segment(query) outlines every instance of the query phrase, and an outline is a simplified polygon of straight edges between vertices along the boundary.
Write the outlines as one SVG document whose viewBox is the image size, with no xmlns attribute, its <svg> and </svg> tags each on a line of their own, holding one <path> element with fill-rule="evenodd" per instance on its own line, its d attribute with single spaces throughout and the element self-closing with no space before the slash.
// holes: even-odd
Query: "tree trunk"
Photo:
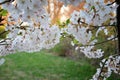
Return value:
<svg viewBox="0 0 120 80">
<path fill-rule="evenodd" d="M 118 39 L 118 53 L 120 54 L 120 5 L 119 0 L 115 0 L 119 2 L 116 3 L 119 5 L 117 8 L 117 14 L 116 12 L 117 16 L 117 27 Z"/>
</svg>

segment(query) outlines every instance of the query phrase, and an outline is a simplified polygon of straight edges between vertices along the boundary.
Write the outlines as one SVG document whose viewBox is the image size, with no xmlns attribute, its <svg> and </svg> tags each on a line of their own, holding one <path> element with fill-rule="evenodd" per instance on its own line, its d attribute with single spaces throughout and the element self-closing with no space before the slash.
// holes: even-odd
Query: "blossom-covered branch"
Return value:
<svg viewBox="0 0 120 80">
<path fill-rule="evenodd" d="M 103 56 L 104 51 L 101 50 L 103 49 L 98 49 L 94 50 L 95 45 L 101 44 L 115 39 L 118 37 L 114 37 L 108 40 L 99 43 L 98 44 L 96 39 L 93 40 L 92 37 L 93 37 L 95 33 L 97 37 L 100 28 L 104 27 L 104 29 L 102 29 L 106 35 L 108 35 L 107 31 L 106 26 L 110 26 L 113 27 L 116 22 L 115 13 L 116 15 L 116 8 L 117 10 L 117 26 L 118 34 L 119 48 L 120 46 L 120 22 L 120 17 L 118 14 L 120 11 L 120 6 L 116 7 L 116 5 L 106 6 L 107 3 L 104 2 L 104 0 L 58 0 L 63 2 L 65 5 L 72 4 L 76 6 L 77 5 L 81 2 L 85 2 L 83 9 L 79 11 L 75 11 L 71 14 L 70 21 L 67 26 L 67 27 L 60 29 L 58 25 L 54 24 L 54 25 L 51 24 L 51 20 L 50 16 L 46 10 L 45 8 L 48 3 L 47 0 L 0 0 L 0 5 L 9 12 L 8 21 L 8 22 L 12 22 L 6 26 L 6 30 L 10 31 L 7 37 L 11 39 L 9 43 L 11 44 L 9 45 L 4 45 L 4 44 L 8 41 L 4 40 L 0 42 L 1 43 L 3 44 L 1 47 L 0 45 L 0 55 L 5 55 L 10 53 L 14 53 L 17 51 L 23 51 L 32 52 L 39 51 L 44 48 L 48 49 L 53 47 L 58 43 L 60 42 L 61 33 L 65 32 L 66 33 L 73 36 L 80 44 L 84 45 L 86 46 L 80 47 L 80 51 L 84 53 L 88 58 L 99 58 Z M 119 55 L 115 57 L 111 57 L 111 56 L 107 59 L 103 60 L 102 68 L 98 68 L 97 72 L 93 78 L 93 80 L 97 80 L 100 76 L 104 77 L 105 75 L 105 79 L 110 76 L 111 72 L 111 70 L 115 72 L 116 73 L 118 73 L 120 64 L 119 63 L 120 57 Z M 94 27 L 98 30 L 93 34 L 91 30 L 90 32 L 90 27 Z M 119 6 L 120 0 L 115 0 Z M 14 1 L 16 3 L 12 3 L 6 4 L 4 3 L 12 2 Z M 105 73 L 103 73 L 103 69 L 105 69 Z M 116 65 L 115 66 L 115 67 L 112 66 Z"/>
</svg>

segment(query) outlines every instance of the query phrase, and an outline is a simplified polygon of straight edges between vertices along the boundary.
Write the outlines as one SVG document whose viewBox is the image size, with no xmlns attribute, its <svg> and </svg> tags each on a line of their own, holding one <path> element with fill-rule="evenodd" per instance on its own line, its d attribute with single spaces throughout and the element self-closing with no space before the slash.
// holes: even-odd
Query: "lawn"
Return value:
<svg viewBox="0 0 120 80">
<path fill-rule="evenodd" d="M 6 60 L 4 64 L 0 66 L 0 80 L 89 80 L 95 72 L 96 71 L 94 67 L 87 62 L 86 61 L 82 62 L 79 62 L 71 60 L 67 58 L 63 58 L 61 57 L 55 56 L 51 54 L 43 52 L 29 53 L 28 53 L 23 52 L 19 53 L 8 55 L 4 57 Z"/>
</svg>

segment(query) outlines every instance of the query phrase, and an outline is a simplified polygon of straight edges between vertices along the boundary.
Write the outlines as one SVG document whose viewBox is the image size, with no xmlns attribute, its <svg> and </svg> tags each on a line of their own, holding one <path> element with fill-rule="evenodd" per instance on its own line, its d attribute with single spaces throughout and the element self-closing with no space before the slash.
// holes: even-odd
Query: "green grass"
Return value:
<svg viewBox="0 0 120 80">
<path fill-rule="evenodd" d="M 46 54 L 43 52 L 29 53 L 21 52 L 23 53 L 18 53 L 5 56 L 6 62 L 2 65 L 0 67 L 0 80 L 89 80 L 95 72 L 95 68 L 90 65 L 90 64 L 84 61 L 85 62 L 77 62 L 66 58 L 62 58 L 57 56 L 53 56 L 52 54 Z"/>
<path fill-rule="evenodd" d="M 53 54 L 43 52 L 29 53 L 21 52 L 23 53 L 19 53 L 8 55 L 4 57 L 6 60 L 4 64 L 0 66 L 0 80 L 89 80 L 96 71 L 95 67 L 86 61 L 85 60 L 75 61 L 71 60 L 67 58 L 64 58 L 52 55 Z M 116 77 L 119 77 L 115 75 L 111 75 L 113 76 L 106 80 L 120 80 L 120 79 Z"/>
</svg>

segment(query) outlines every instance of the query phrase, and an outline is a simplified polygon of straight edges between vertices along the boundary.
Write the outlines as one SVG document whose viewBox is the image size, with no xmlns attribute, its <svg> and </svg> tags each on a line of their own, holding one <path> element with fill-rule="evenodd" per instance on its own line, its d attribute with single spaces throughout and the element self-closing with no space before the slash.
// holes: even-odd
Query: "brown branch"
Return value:
<svg viewBox="0 0 120 80">
<path fill-rule="evenodd" d="M 103 41 L 95 44 L 89 45 L 82 45 L 85 46 L 93 46 L 101 44 L 108 42 L 117 38 L 117 36 L 108 40 Z"/>
<path fill-rule="evenodd" d="M 8 0 L 1 2 L 0 5 L 11 2 L 15 1 L 13 0 Z"/>
<path fill-rule="evenodd" d="M 117 26 L 116 30 L 117 28 L 117 32 L 118 34 L 117 33 L 118 37 L 118 54 L 120 54 L 120 14 L 119 16 L 120 12 L 120 1 L 118 0 L 116 0 L 116 2 L 118 5 L 116 12 L 117 15 L 116 16 L 117 22 Z"/>
<path fill-rule="evenodd" d="M 103 63 L 102 67 L 101 68 L 100 73 L 97 79 L 99 80 L 99 77 L 101 77 L 102 71 L 108 59 L 106 59 Z"/>
<path fill-rule="evenodd" d="M 9 44 L 0 44 L 0 46 L 5 45 L 11 45 Z"/>
<path fill-rule="evenodd" d="M 2 41 L 0 41 L 0 43 L 7 42 L 4 40 Z"/>
<path fill-rule="evenodd" d="M 7 42 L 5 41 L 10 40 L 10 38 L 6 38 L 6 39 L 0 41 L 0 43 Z"/>
<path fill-rule="evenodd" d="M 107 6 L 113 5 L 116 1 L 115 1 L 111 3 L 106 5 Z"/>
<path fill-rule="evenodd" d="M 0 46 L 5 45 L 10 45 L 5 41 L 10 40 L 10 38 L 6 38 L 6 39 L 0 41 Z"/>
<path fill-rule="evenodd" d="M 97 28 L 107 26 L 117 26 L 115 25 L 105 25 L 97 26 L 99 25 L 93 26 L 91 25 L 89 26 Z M 88 24 L 82 21 L 79 22 L 86 25 L 90 25 Z"/>
</svg>

